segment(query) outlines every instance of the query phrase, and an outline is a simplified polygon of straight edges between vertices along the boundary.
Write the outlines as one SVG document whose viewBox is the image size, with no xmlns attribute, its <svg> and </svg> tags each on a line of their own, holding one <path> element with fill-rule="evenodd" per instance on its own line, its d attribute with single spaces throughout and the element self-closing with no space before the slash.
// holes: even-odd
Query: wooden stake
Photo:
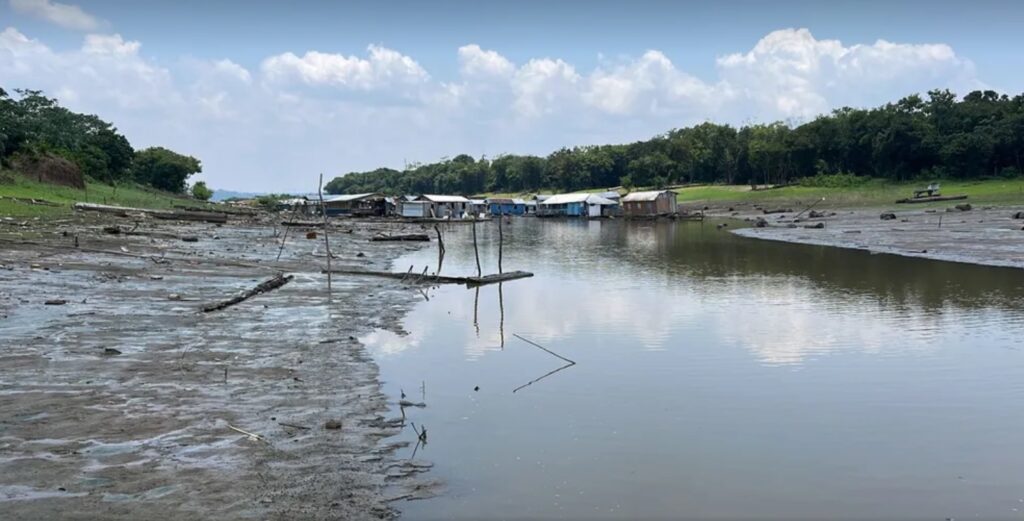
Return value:
<svg viewBox="0 0 1024 521">
<path fill-rule="evenodd" d="M 474 250 L 475 254 L 478 277 L 482 277 L 482 272 L 480 263 L 479 252 L 478 248 L 476 227 L 477 223 L 476 220 L 473 220 L 472 225 L 472 229 Z"/>
<path fill-rule="evenodd" d="M 478 312 L 479 294 L 480 290 L 478 286 L 475 290 L 474 304 L 474 308 L 473 323 L 476 333 L 477 338 L 479 338 L 480 331 L 479 327 L 478 318 Z"/>
<path fill-rule="evenodd" d="M 503 284 L 498 282 L 499 309 L 500 311 L 499 334 L 500 332 L 500 346 L 503 351 L 504 345 L 504 317 L 503 294 Z"/>
<path fill-rule="evenodd" d="M 318 193 L 324 225 L 324 234 L 325 244 L 327 251 L 327 276 L 328 296 L 330 299 L 332 288 L 331 265 L 332 254 L 329 243 L 328 230 L 328 220 L 322 195 L 322 182 L 323 174 L 320 172 L 318 187 Z"/>
<path fill-rule="evenodd" d="M 498 269 L 498 273 L 501 274 L 502 272 L 502 264 L 503 242 L 503 224 L 504 216 L 499 214 L 499 222 L 498 226 L 499 230 L 499 246 Z"/>
<path fill-rule="evenodd" d="M 438 263 L 437 270 L 435 275 L 439 275 L 442 269 L 445 252 L 445 246 L 444 246 L 442 234 L 439 227 L 436 225 L 434 225 L 434 229 L 437 235 L 438 239 Z"/>
</svg>

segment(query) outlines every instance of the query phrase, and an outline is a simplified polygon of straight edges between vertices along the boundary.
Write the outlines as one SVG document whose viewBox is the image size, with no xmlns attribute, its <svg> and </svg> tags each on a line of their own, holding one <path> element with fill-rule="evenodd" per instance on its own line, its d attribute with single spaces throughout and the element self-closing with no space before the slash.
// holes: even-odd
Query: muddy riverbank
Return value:
<svg viewBox="0 0 1024 521">
<path fill-rule="evenodd" d="M 866 250 L 871 252 L 992 266 L 1024 268 L 1024 219 L 1013 218 L 1015 214 L 1024 210 L 1024 206 L 973 207 L 969 212 L 955 209 L 955 202 L 943 205 L 921 208 L 897 205 L 892 209 L 819 209 L 822 215 L 812 217 L 808 211 L 797 217 L 802 208 L 795 208 L 788 212 L 765 214 L 748 207 L 731 211 L 720 209 L 709 212 L 710 216 L 743 219 L 749 224 L 760 218 L 766 221 L 766 227 L 744 227 L 732 231 L 741 236 L 768 240 Z M 891 214 L 891 218 L 881 219 L 882 213 Z"/>
<path fill-rule="evenodd" d="M 137 228 L 130 220 L 78 215 L 61 221 L 18 223 L 9 220 L 0 225 L 0 508 L 4 519 L 370 519 L 396 516 L 394 499 L 429 496 L 439 487 L 428 475 L 429 462 L 395 458 L 393 452 L 403 444 L 388 440 L 406 426 L 390 420 L 390 401 L 382 392 L 376 364 L 356 338 L 377 327 L 399 332 L 400 320 L 420 294 L 396 281 L 335 276 L 329 299 L 322 270 L 327 262 L 322 233 L 310 240 L 305 229 L 289 229 L 285 249 L 279 250 L 286 229 L 264 222 L 218 225 L 143 221 Z M 393 259 L 427 244 L 368 242 L 377 232 L 419 231 L 419 226 L 338 223 L 330 232 L 335 268 L 388 270 Z M 289 284 L 219 312 L 201 313 L 202 304 L 220 301 L 252 287 L 280 271 L 295 276 Z M 103 226 L 119 225 L 133 234 L 104 234 Z M 340 421 L 341 429 L 324 428 L 330 419 Z M 231 428 L 260 435 L 258 440 Z"/>
</svg>

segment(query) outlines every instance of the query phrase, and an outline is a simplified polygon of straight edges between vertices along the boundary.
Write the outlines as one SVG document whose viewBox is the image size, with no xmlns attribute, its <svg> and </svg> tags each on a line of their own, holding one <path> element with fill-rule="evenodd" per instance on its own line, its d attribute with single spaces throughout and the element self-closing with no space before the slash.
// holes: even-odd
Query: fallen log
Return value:
<svg viewBox="0 0 1024 521">
<path fill-rule="evenodd" d="M 935 196 L 927 197 L 909 198 L 901 199 L 896 201 L 897 204 L 913 204 L 918 203 L 939 202 L 946 201 L 963 200 L 969 197 L 966 195 L 957 195 L 953 196 Z"/>
<path fill-rule="evenodd" d="M 286 284 L 295 277 L 291 275 L 286 276 L 279 274 L 259 284 L 253 288 L 231 299 L 221 302 L 204 306 L 202 310 L 204 312 L 218 311 L 242 302 L 257 295 L 271 291 L 280 287 Z"/>
<path fill-rule="evenodd" d="M 177 204 L 173 207 L 178 210 L 194 211 L 199 212 L 208 212 L 239 216 L 252 216 L 259 215 L 257 211 L 234 208 L 219 208 L 188 205 L 179 205 Z"/>
<path fill-rule="evenodd" d="M 222 224 L 227 222 L 227 215 L 221 213 L 180 210 L 172 210 L 137 208 L 104 205 L 92 203 L 79 202 L 74 204 L 74 209 L 78 211 L 90 211 L 111 214 L 126 218 L 131 214 L 144 214 L 158 219 L 196 221 Z"/>
<path fill-rule="evenodd" d="M 375 242 L 392 241 L 406 241 L 425 242 L 429 242 L 429 236 L 425 234 L 401 234 L 399 235 L 383 235 L 373 237 L 369 240 Z"/>
</svg>

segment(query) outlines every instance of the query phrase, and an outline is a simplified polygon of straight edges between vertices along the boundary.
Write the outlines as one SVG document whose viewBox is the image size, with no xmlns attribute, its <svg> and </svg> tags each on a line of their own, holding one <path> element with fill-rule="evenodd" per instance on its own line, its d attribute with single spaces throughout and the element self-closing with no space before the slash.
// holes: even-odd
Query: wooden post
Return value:
<svg viewBox="0 0 1024 521">
<path fill-rule="evenodd" d="M 325 244 L 327 251 L 327 275 L 328 295 L 330 299 L 332 289 L 331 266 L 331 261 L 332 255 L 329 243 L 328 230 L 328 220 L 322 195 L 322 182 L 323 174 L 320 172 L 318 187 L 318 193 L 324 226 L 324 234 Z"/>
<path fill-rule="evenodd" d="M 478 339 L 480 331 L 479 329 L 478 314 L 478 307 L 480 287 L 475 288 L 474 307 L 473 323 L 476 333 Z"/>
<path fill-rule="evenodd" d="M 502 265 L 503 243 L 503 224 L 504 216 L 499 213 L 499 222 L 498 226 L 499 230 L 499 248 L 498 269 L 498 273 L 501 274 L 502 272 Z"/>
<path fill-rule="evenodd" d="M 498 287 L 499 305 L 500 315 L 499 329 L 500 337 L 500 347 L 503 351 L 504 345 L 504 317 L 503 294 L 503 283 L 498 282 Z"/>
<path fill-rule="evenodd" d="M 437 270 L 435 275 L 439 275 L 442 269 L 445 252 L 445 246 L 444 246 L 442 234 L 438 226 L 439 225 L 434 225 L 434 229 L 437 235 L 438 241 L 438 257 L 439 257 Z"/>
<path fill-rule="evenodd" d="M 473 241 L 478 277 L 482 277 L 482 272 L 480 262 L 478 247 L 476 228 L 477 222 L 473 219 L 472 226 Z"/>
</svg>

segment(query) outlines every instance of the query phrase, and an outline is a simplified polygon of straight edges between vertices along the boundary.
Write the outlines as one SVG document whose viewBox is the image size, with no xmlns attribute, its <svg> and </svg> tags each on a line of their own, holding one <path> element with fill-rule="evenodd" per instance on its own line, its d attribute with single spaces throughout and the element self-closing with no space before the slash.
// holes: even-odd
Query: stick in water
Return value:
<svg viewBox="0 0 1024 521">
<path fill-rule="evenodd" d="M 517 334 L 514 334 L 515 337 L 534 346 L 539 348 L 548 353 L 562 360 L 574 365 L 576 364 L 576 362 L 560 355 L 536 343 L 526 339 L 521 336 Z"/>
</svg>

